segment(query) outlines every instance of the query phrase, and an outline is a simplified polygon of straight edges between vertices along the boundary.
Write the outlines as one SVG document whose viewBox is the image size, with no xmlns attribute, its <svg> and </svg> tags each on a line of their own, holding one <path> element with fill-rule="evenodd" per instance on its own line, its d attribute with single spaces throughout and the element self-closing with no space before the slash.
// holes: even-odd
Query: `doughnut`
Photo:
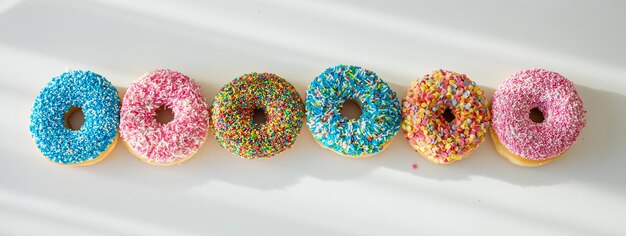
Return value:
<svg viewBox="0 0 626 236">
<path fill-rule="evenodd" d="M 558 158 L 576 142 L 578 136 L 586 123 L 585 117 L 586 111 L 573 83 L 558 73 L 543 69 L 533 69 L 529 70 L 522 70 L 508 77 L 496 90 L 492 100 L 492 110 L 493 114 L 492 127 L 490 131 L 498 153 L 516 165 L 531 167 L 545 164 Z"/>
<path fill-rule="evenodd" d="M 192 157 L 205 141 L 209 132 L 209 115 L 208 106 L 199 86 L 195 81 L 177 71 L 158 69 L 144 75 L 134 82 L 130 84 L 124 97 L 121 109 L 120 134 L 129 151 L 141 160 L 150 164 L 165 166 L 180 163 Z M 174 119 L 164 125 L 156 121 L 156 111 L 162 107 L 169 108 L 174 115 Z"/>
<path fill-rule="evenodd" d="M 215 136 L 220 145 L 233 154 L 245 159 L 269 158 L 291 147 L 300 131 L 304 120 L 304 104 L 296 89 L 288 82 L 275 74 L 267 73 L 257 73 L 253 72 L 234 79 L 219 90 L 213 102 L 212 111 L 212 125 Z M 267 121 L 257 124 L 252 118 L 256 109 L 263 110 Z"/>
<path fill-rule="evenodd" d="M 117 89 L 107 80 L 100 75 L 90 71 L 75 70 L 77 71 L 66 72 L 52 79 L 41 91 L 35 100 L 30 119 L 30 132 L 36 146 L 42 155 L 50 161 L 61 165 L 78 166 L 90 165 L 103 159 L 114 149 L 118 136 L 118 128 L 120 117 L 120 100 Z M 80 109 L 84 112 L 84 122 L 78 131 L 70 129 L 68 118 L 70 114 Z"/>
<path fill-rule="evenodd" d="M 477 85 L 464 74 L 446 70 L 436 70 L 413 83 L 407 91 L 407 95 L 403 100 L 402 114 L 403 116 L 402 127 L 405 132 L 405 136 L 411 146 L 419 153 L 427 159 L 437 164 L 443 165 L 452 163 L 467 156 L 484 141 L 487 130 L 490 124 L 491 116 L 484 93 Z"/>
<path fill-rule="evenodd" d="M 357 66 L 345 65 L 341 65 L 327 69 L 312 81 L 307 92 L 306 102 L 307 124 L 317 142 L 323 147 L 345 157 L 352 157 L 356 158 L 374 155 L 386 148 L 400 128 L 401 117 L 400 112 L 400 104 L 394 91 L 372 71 Z M 363 114 L 357 119 L 350 119 L 340 114 L 341 106 L 348 100 L 352 100 L 358 102 Z"/>
</svg>

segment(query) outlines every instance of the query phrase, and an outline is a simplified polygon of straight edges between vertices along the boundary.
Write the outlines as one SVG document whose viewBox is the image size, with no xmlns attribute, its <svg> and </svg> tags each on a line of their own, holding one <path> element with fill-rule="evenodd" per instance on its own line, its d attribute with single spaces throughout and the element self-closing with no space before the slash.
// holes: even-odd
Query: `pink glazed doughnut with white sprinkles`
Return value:
<svg viewBox="0 0 626 236">
<path fill-rule="evenodd" d="M 579 134 L 586 124 L 585 116 L 586 112 L 583 107 L 583 103 L 577 92 L 573 83 L 569 80 L 557 73 L 543 69 L 521 70 L 508 78 L 498 87 L 493 97 L 491 136 L 499 153 L 513 163 L 522 166 L 537 166 L 545 164 L 558 158 L 575 143 Z"/>
<path fill-rule="evenodd" d="M 176 71 L 158 69 L 146 74 L 130 85 L 124 97 L 121 109 L 120 134 L 128 148 L 139 159 L 150 164 L 161 165 L 170 165 L 179 163 L 188 159 L 197 152 L 206 139 L 209 132 L 209 114 L 207 102 L 201 92 L 200 86 L 190 78 Z M 162 107 L 167 107 L 174 113 L 174 119 L 164 125 L 156 121 L 156 111 Z"/>
</svg>

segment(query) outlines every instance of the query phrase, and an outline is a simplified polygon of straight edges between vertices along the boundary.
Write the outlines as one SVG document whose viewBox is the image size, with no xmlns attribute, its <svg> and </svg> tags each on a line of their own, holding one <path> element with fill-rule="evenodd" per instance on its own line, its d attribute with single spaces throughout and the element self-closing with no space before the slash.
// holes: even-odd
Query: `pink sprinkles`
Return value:
<svg viewBox="0 0 626 236">
<path fill-rule="evenodd" d="M 129 146 L 145 161 L 162 165 L 173 164 L 182 161 L 195 153 L 204 142 L 208 133 L 209 115 L 207 102 L 201 93 L 201 87 L 190 78 L 176 71 L 158 69 L 146 74 L 130 85 L 124 97 L 121 110 L 120 135 Z M 174 114 L 174 119 L 166 124 L 159 124 L 155 118 L 156 112 L 162 105 L 171 109 Z"/>
<path fill-rule="evenodd" d="M 493 97 L 493 115 L 492 122 L 493 128 L 501 143 L 511 152 L 517 155 L 530 160 L 544 160 L 561 154 L 574 144 L 579 134 L 586 123 L 583 103 L 576 90 L 573 83 L 558 73 L 542 69 L 521 70 L 506 79 L 496 91 Z M 540 123 L 535 123 L 529 117 L 529 111 L 534 108 L 538 108 L 546 119 Z"/>
</svg>

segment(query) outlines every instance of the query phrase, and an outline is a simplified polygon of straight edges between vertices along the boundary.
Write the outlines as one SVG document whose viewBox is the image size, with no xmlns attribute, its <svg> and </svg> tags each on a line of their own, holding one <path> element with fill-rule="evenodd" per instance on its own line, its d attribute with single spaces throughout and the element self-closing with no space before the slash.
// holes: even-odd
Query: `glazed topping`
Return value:
<svg viewBox="0 0 626 236">
<path fill-rule="evenodd" d="M 440 164 L 458 160 L 471 151 L 484 141 L 486 132 L 491 119 L 486 99 L 482 90 L 464 74 L 443 70 L 437 70 L 412 83 L 407 91 L 407 95 L 403 102 L 403 120 L 402 125 L 407 139 L 412 146 L 419 148 L 419 151 Z"/>
<path fill-rule="evenodd" d="M 307 94 L 306 102 L 308 125 L 317 141 L 327 148 L 348 156 L 360 156 L 374 154 L 382 150 L 398 131 L 400 123 L 400 105 L 395 92 L 373 72 L 356 66 L 340 65 L 326 70 L 312 81 Z M 340 108 L 345 101 L 351 99 L 358 101 L 362 107 L 362 116 L 358 119 L 348 119 L 340 114 Z"/>
<path fill-rule="evenodd" d="M 295 88 L 285 80 L 274 74 L 264 73 L 250 73 L 235 79 L 223 87 L 215 98 L 212 109 L 213 113 L 212 120 L 215 135 L 220 145 L 236 155 L 249 159 L 270 157 L 287 149 L 293 144 L 302 126 L 304 118 L 304 104 Z M 252 118 L 255 109 L 262 109 L 266 116 L 266 120 L 263 124 L 255 123 Z"/>
<path fill-rule="evenodd" d="M 493 96 L 493 128 L 502 144 L 511 152 L 517 155 L 530 160 L 542 160 L 559 155 L 570 147 L 576 140 L 579 134 L 586 123 L 583 103 L 576 91 L 573 83 L 558 73 L 542 69 L 533 69 L 531 70 L 523 70 L 507 78 L 499 87 Z M 544 118 L 542 122 L 534 121 L 528 116 L 533 109 L 540 111 Z"/>
<path fill-rule="evenodd" d="M 102 76 L 92 72 L 79 70 L 65 73 L 52 79 L 42 90 L 36 99 L 32 110 L 30 127 L 30 131 L 36 145 L 44 156 L 57 163 L 64 164 L 76 164 L 97 158 L 103 152 L 109 147 L 115 139 L 119 122 L 120 101 L 117 90 L 113 85 Z M 72 107 L 81 107 L 84 113 L 85 121 L 82 127 L 76 131 L 66 128 L 65 114 Z"/>
<path fill-rule="evenodd" d="M 168 164 L 177 162 L 194 154 L 204 142 L 208 133 L 208 127 L 209 119 L 208 106 L 201 92 L 200 86 L 193 80 L 179 72 L 159 69 L 146 74 L 130 85 L 124 97 L 122 106 L 120 130 L 122 138 L 140 157 L 146 161 L 161 164 Z M 174 114 L 173 121 L 161 125 L 155 118 L 157 110 L 163 106 L 170 108 Z"/>
</svg>

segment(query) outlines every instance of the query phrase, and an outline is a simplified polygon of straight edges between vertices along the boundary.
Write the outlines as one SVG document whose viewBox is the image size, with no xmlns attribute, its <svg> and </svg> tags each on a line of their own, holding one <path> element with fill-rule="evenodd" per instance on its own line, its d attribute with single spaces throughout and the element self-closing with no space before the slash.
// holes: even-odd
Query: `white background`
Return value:
<svg viewBox="0 0 626 236">
<path fill-rule="evenodd" d="M 5 1 L 0 1 L 0 98 L 3 114 L 0 119 L 0 235 L 210 235 L 505 235 L 626 235 L 626 200 L 626 104 L 626 3 L 618 1 L 395 1 L 308 1 L 258 0 L 210 2 L 200 1 L 129 1 L 125 0 Z M 399 132 L 388 149 L 372 158 L 344 159 L 318 146 L 305 126 L 293 147 L 270 160 L 241 160 L 221 148 L 212 135 L 194 158 L 180 165 L 167 167 L 150 166 L 135 158 L 120 144 L 107 159 L 92 166 L 76 168 L 54 165 L 38 155 L 28 132 L 30 110 L 35 97 L 50 78 L 70 69 L 89 69 L 105 76 L 122 91 L 141 74 L 156 68 L 169 68 L 181 71 L 200 82 L 209 102 L 224 83 L 246 72 L 273 72 L 293 83 L 303 97 L 309 82 L 326 68 L 341 63 L 359 65 L 377 72 L 402 98 L 411 82 L 434 69 L 443 68 L 465 73 L 491 94 L 503 79 L 521 69 L 539 67 L 557 71 L 574 81 L 587 109 L 587 125 L 576 144 L 561 159 L 540 168 L 517 167 L 497 155 L 490 139 L 468 158 L 449 166 L 435 166 L 414 152 Z"/>
</svg>

